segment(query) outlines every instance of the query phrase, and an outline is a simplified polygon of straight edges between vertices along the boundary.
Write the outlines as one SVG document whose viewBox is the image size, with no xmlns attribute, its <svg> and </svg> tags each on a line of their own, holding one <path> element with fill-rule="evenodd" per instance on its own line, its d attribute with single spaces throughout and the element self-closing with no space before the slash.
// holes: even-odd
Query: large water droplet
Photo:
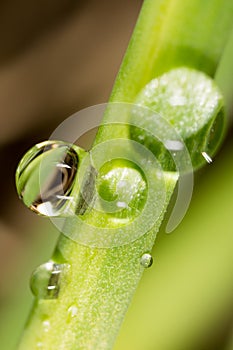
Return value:
<svg viewBox="0 0 233 350">
<path fill-rule="evenodd" d="M 16 185 L 18 194 L 23 201 L 25 205 L 38 214 L 49 216 L 56 216 L 70 214 L 74 209 L 74 199 L 72 191 L 75 184 L 78 167 L 80 161 L 86 152 L 80 148 L 60 141 L 45 141 L 35 146 L 28 151 L 19 163 L 16 174 Z"/>
<path fill-rule="evenodd" d="M 54 261 L 50 261 L 44 264 L 43 264 L 36 268 L 31 277 L 30 284 L 31 289 L 34 295 L 39 299 L 55 299 L 59 296 L 60 284 L 61 274 L 64 274 L 68 270 L 69 266 L 68 264 L 59 264 L 52 262 Z"/>
<path fill-rule="evenodd" d="M 140 91 L 135 101 L 136 105 L 147 107 L 155 113 L 149 113 L 146 108 L 139 110 L 134 106 L 132 107 L 130 133 L 132 139 L 142 144 L 151 150 L 162 166 L 164 170 L 169 171 L 189 172 L 193 170 L 186 162 L 187 158 L 185 155 L 187 146 L 192 162 L 192 165 L 195 170 L 205 164 L 202 152 L 203 146 L 208 155 L 213 156 L 221 142 L 225 127 L 225 117 L 223 97 L 218 87 L 213 80 L 202 72 L 185 67 L 180 67 L 171 70 L 152 80 Z M 179 162 L 173 158 L 178 157 L 172 152 L 177 149 L 180 153 L 179 158 Z"/>
<path fill-rule="evenodd" d="M 148 268 L 152 266 L 153 262 L 153 257 L 148 253 L 146 253 L 142 255 L 140 261 L 141 266 L 145 267 L 143 268 Z"/>
</svg>

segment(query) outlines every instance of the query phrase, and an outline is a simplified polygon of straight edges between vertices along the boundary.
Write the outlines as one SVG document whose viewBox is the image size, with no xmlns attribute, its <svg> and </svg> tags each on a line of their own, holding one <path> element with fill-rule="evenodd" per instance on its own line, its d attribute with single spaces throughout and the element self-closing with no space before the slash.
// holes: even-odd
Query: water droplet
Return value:
<svg viewBox="0 0 233 350">
<path fill-rule="evenodd" d="M 48 216 L 58 216 L 62 214 L 67 214 L 73 210 L 74 204 L 73 205 L 74 199 L 72 193 L 80 160 L 86 152 L 77 146 L 68 144 L 60 141 L 45 141 L 35 146 L 28 151 L 19 163 L 16 174 L 16 185 L 18 194 L 23 201 L 25 205 L 38 214 Z"/>
<path fill-rule="evenodd" d="M 152 266 L 153 262 L 153 257 L 148 253 L 146 253 L 142 255 L 141 258 L 140 262 L 141 266 L 145 267 L 143 268 L 148 268 Z"/>
<path fill-rule="evenodd" d="M 213 160 L 212 159 L 206 152 L 201 152 L 202 156 L 204 157 L 208 164 L 209 162 L 209 164 L 212 163 Z"/>
<path fill-rule="evenodd" d="M 104 211 L 112 215 L 113 221 L 116 217 L 122 220 L 129 219 L 129 220 L 134 216 L 139 215 L 144 206 L 147 194 L 147 184 L 143 173 L 134 164 L 129 161 L 126 161 L 122 159 L 112 160 L 104 164 L 104 165 L 100 170 L 97 180 L 97 188 L 99 196 L 99 201 L 100 207 L 96 207 L 100 212 L 104 207 Z"/>
<path fill-rule="evenodd" d="M 41 342 L 37 342 L 36 346 L 38 350 L 39 349 L 42 349 L 43 347 L 43 343 Z"/>
<path fill-rule="evenodd" d="M 30 283 L 31 289 L 34 295 L 39 299 L 55 299 L 58 297 L 60 288 L 60 279 L 62 274 L 69 268 L 69 264 L 58 264 L 51 261 L 43 264 L 36 268 L 31 277 Z M 43 321 L 46 322 L 48 321 Z"/>
<path fill-rule="evenodd" d="M 70 318 L 73 318 L 77 316 L 78 312 L 78 308 L 74 305 L 73 305 L 69 307 L 68 310 L 68 314 Z"/>
<path fill-rule="evenodd" d="M 159 161 L 165 171 L 177 171 L 181 170 L 186 173 L 192 171 L 191 164 L 187 164 L 184 159 L 188 159 L 185 154 L 188 149 L 192 161 L 192 165 L 194 169 L 200 168 L 204 162 L 201 146 L 205 143 L 205 151 L 211 155 L 215 153 L 219 145 L 223 135 L 225 122 L 225 116 L 223 104 L 223 98 L 218 87 L 212 79 L 201 72 L 189 68 L 179 67 L 172 70 L 150 81 L 139 93 L 134 101 L 136 105 L 147 107 L 155 112 L 150 114 L 145 108 L 142 116 L 137 113 L 137 108 L 133 107 L 132 117 L 132 121 L 130 129 L 131 138 L 136 141 L 143 144 L 150 149 Z M 179 161 L 182 166 L 177 170 L 178 161 L 174 160 L 173 154 L 167 151 L 171 149 L 169 144 L 167 149 L 165 138 L 183 141 L 184 145 L 184 149 L 178 149 L 180 153 Z M 195 142 L 198 136 L 201 142 Z M 144 135 L 144 141 L 139 140 Z M 156 81 L 157 88 L 153 89 Z M 165 121 L 168 121 L 170 125 L 166 125 Z M 157 112 L 162 118 L 158 117 Z"/>
</svg>

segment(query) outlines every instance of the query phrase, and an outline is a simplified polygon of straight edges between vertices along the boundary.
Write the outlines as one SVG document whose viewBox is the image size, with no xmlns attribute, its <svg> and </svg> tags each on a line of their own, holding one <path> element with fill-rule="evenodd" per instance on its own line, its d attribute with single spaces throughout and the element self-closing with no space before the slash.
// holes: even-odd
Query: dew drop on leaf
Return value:
<svg viewBox="0 0 233 350">
<path fill-rule="evenodd" d="M 111 215 L 112 215 L 113 219 L 131 220 L 131 218 L 140 215 L 144 207 L 147 196 L 147 183 L 143 172 L 134 164 L 129 161 L 126 161 L 122 159 L 114 160 L 105 163 L 100 171 L 97 180 L 97 188 L 99 195 L 102 199 L 102 208 Z"/>
<path fill-rule="evenodd" d="M 60 289 L 60 285 L 61 275 L 63 274 L 68 270 L 69 266 L 68 264 L 59 264 L 52 262 L 54 261 L 50 261 L 44 264 L 43 264 L 36 268 L 31 277 L 30 285 L 32 292 L 36 298 L 41 299 L 54 299 L 58 298 Z"/>
<path fill-rule="evenodd" d="M 172 151 L 180 151 L 180 161 L 182 166 L 179 170 L 186 172 L 193 171 L 190 167 L 186 165 L 186 159 L 182 157 L 185 153 L 185 146 L 189 152 L 194 170 L 206 164 L 206 160 L 202 153 L 203 148 L 207 154 L 212 157 L 216 152 L 224 135 L 226 114 L 225 116 L 224 98 L 215 81 L 203 72 L 193 69 L 185 67 L 180 67 L 171 70 L 156 78 L 151 80 L 139 93 L 134 102 L 138 106 L 148 107 L 140 110 L 134 106 L 131 115 L 132 125 L 130 129 L 131 138 L 136 141 L 143 144 L 150 149 L 159 161 L 165 171 L 177 171 L 177 162 L 174 161 L 174 155 Z M 164 122 L 168 122 L 169 128 Z M 148 109 L 155 112 L 149 112 Z"/>
<path fill-rule="evenodd" d="M 140 261 L 141 266 L 145 268 L 148 268 L 152 266 L 153 262 L 153 257 L 148 253 L 146 253 L 142 255 Z"/>
<path fill-rule="evenodd" d="M 86 152 L 80 148 L 60 141 L 46 141 L 36 145 L 27 152 L 19 163 L 16 174 L 16 185 L 18 194 L 26 206 L 38 214 L 46 216 L 57 216 L 69 214 L 74 210 L 74 199 L 72 191 L 75 184 L 78 167 L 81 159 Z"/>
</svg>

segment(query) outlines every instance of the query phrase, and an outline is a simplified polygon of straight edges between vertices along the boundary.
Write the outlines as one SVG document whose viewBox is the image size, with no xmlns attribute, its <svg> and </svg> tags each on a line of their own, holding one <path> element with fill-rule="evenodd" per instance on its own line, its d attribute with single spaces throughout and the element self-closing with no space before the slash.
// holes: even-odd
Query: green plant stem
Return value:
<svg viewBox="0 0 233 350">
<path fill-rule="evenodd" d="M 142 274 L 143 270 L 140 264 L 140 257 L 145 252 L 150 252 L 177 180 L 177 174 L 172 175 L 165 174 L 166 188 L 166 200 L 159 220 L 155 228 L 136 241 L 126 245 L 114 248 L 93 248 L 83 246 L 61 235 L 53 259 L 58 263 L 64 263 L 64 259 L 70 265 L 70 269 L 61 281 L 59 297 L 53 300 L 36 299 L 31 316 L 26 327 L 19 349 L 23 350 L 40 349 L 52 350 L 63 349 L 111 349 L 126 311 Z M 145 0 L 143 7 L 131 41 L 115 84 L 110 100 L 112 102 L 133 102 L 140 90 L 153 78 L 172 68 L 179 66 L 189 66 L 205 72 L 213 77 L 229 34 L 232 21 L 232 2 L 228 0 L 211 0 L 207 1 L 191 0 L 186 2 L 179 0 L 156 1 L 152 0 Z M 129 137 L 127 128 L 111 128 L 104 126 L 99 129 L 95 144 L 117 137 Z M 77 312 L 73 315 L 69 312 L 73 306 Z M 104 120 L 108 120 L 108 113 Z"/>
<path fill-rule="evenodd" d="M 61 288 L 58 300 L 46 300 L 40 299 L 35 302 L 33 315 L 26 329 L 20 349 L 36 348 L 36 344 L 42 343 L 45 349 L 111 349 L 127 308 L 144 269 L 140 264 L 140 258 L 143 253 L 151 250 L 157 232 L 154 230 L 131 244 L 115 248 L 102 249 L 86 247 L 73 242 L 63 236 L 58 243 L 57 252 L 67 259 L 71 266 L 69 273 Z M 173 191 L 176 180 L 176 175 L 167 180 L 167 204 Z M 69 314 L 68 309 L 73 306 L 77 308 L 78 314 L 73 319 Z M 50 331 L 46 333 L 44 327 L 45 320 L 50 322 Z"/>
<path fill-rule="evenodd" d="M 116 101 L 133 102 L 136 96 L 139 92 L 151 79 L 160 75 L 169 70 L 179 66 L 186 66 L 194 68 L 204 72 L 213 78 L 219 62 L 224 52 L 224 48 L 229 38 L 232 29 L 233 1 L 223 0 L 204 1 L 198 0 L 194 1 L 170 0 L 165 1 L 161 0 L 156 1 L 152 0 L 146 0 L 144 5 L 114 86 L 110 100 L 112 102 Z"/>
</svg>

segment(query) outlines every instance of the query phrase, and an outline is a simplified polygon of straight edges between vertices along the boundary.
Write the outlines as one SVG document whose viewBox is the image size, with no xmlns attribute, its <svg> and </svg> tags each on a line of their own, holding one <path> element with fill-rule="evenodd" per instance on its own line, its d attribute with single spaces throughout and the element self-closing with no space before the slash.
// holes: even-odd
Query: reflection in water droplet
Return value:
<svg viewBox="0 0 233 350">
<path fill-rule="evenodd" d="M 206 152 L 201 152 L 202 156 L 204 157 L 208 164 L 209 162 L 209 164 L 212 163 L 213 160 L 212 159 Z"/>
<path fill-rule="evenodd" d="M 73 203 L 74 199 L 72 195 L 72 190 L 74 186 L 80 158 L 82 158 L 86 152 L 78 147 L 58 141 L 45 141 L 35 146 L 26 153 L 19 164 L 16 174 L 16 185 L 18 194 L 23 201 L 25 205 L 38 214 L 49 216 L 59 216 L 61 213 L 66 214 L 73 210 Z"/>
<path fill-rule="evenodd" d="M 78 312 L 78 308 L 74 305 L 70 306 L 68 309 L 68 313 L 69 317 L 73 318 L 77 316 Z"/>
<path fill-rule="evenodd" d="M 57 264 L 51 261 L 43 264 L 36 268 L 31 277 L 30 283 L 31 289 L 34 295 L 39 299 L 54 299 L 58 297 L 60 288 L 60 280 L 61 274 L 65 272 L 69 268 L 69 264 Z M 46 322 L 48 321 L 43 321 Z"/>
<path fill-rule="evenodd" d="M 141 266 L 145 267 L 143 268 L 147 268 L 151 267 L 152 263 L 153 265 L 153 257 L 148 253 L 146 253 L 142 255 L 141 258 L 140 262 Z"/>
</svg>

